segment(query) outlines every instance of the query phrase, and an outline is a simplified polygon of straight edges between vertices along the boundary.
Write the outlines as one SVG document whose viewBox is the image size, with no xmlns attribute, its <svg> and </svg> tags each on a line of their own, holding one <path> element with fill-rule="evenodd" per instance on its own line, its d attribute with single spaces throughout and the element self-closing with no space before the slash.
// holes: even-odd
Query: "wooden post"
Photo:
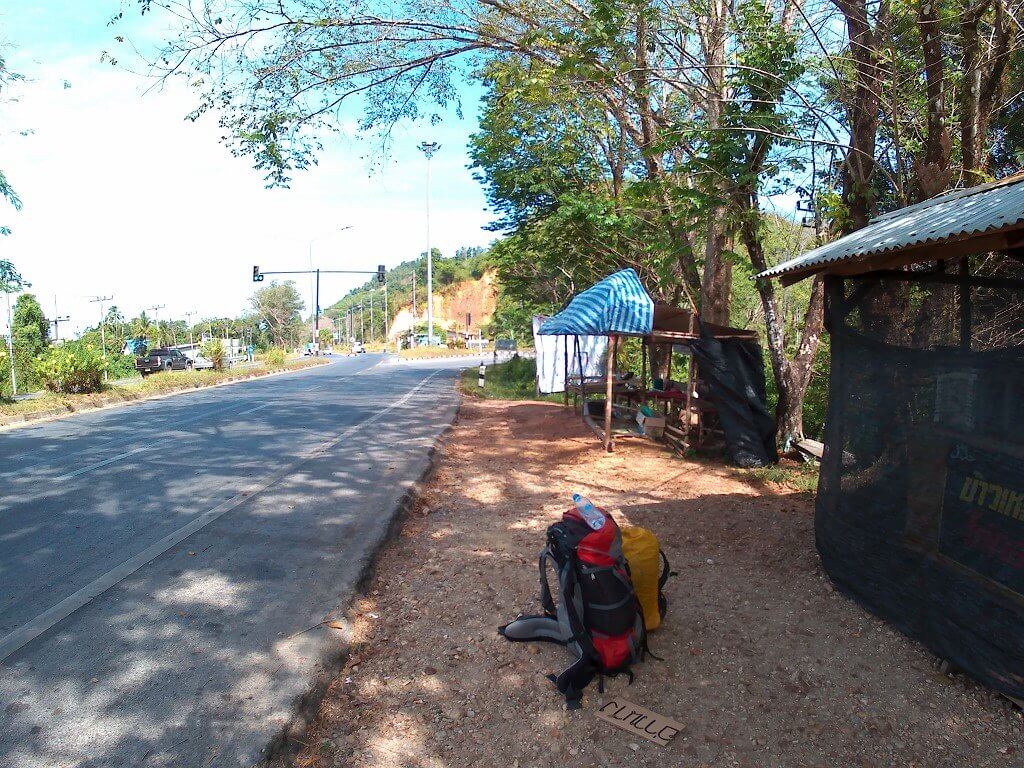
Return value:
<svg viewBox="0 0 1024 768">
<path fill-rule="evenodd" d="M 574 348 L 579 374 L 579 388 L 578 399 L 581 405 L 581 417 L 585 420 L 587 416 L 587 393 L 585 387 L 583 376 L 583 368 L 582 353 L 579 341 L 579 336 L 574 336 Z"/>
<path fill-rule="evenodd" d="M 646 403 L 648 389 L 647 384 L 647 341 L 646 337 L 641 337 L 642 355 L 642 379 L 641 383 L 642 389 L 642 402 Z"/>
<path fill-rule="evenodd" d="M 563 340 L 564 390 L 564 406 L 569 406 L 569 372 L 568 365 L 569 355 L 568 348 L 569 336 L 561 337 Z"/>
<path fill-rule="evenodd" d="M 605 451 L 612 452 L 614 448 L 614 443 L 612 435 L 612 409 L 613 379 L 615 359 L 617 337 L 613 335 L 609 336 L 608 357 L 608 362 L 606 368 L 606 396 L 605 419 Z"/>
<path fill-rule="evenodd" d="M 684 432 L 683 444 L 686 449 L 690 447 L 691 414 L 692 400 L 692 393 L 695 381 L 695 368 L 696 362 L 692 345 L 693 339 L 691 338 L 688 345 L 690 352 L 690 356 L 688 366 L 688 375 L 686 395 L 685 400 Z M 694 330 L 694 315 L 691 311 L 689 320 L 688 331 L 692 338 Z"/>
<path fill-rule="evenodd" d="M 971 291 L 969 267 L 969 256 L 965 256 L 960 260 L 959 271 L 960 331 L 960 347 L 969 352 L 971 348 L 971 334 L 972 318 Z"/>
</svg>

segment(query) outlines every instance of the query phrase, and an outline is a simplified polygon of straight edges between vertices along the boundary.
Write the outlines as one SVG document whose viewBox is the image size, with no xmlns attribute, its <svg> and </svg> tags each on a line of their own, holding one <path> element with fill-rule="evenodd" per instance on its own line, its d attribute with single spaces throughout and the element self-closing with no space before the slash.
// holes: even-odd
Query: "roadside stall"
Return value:
<svg viewBox="0 0 1024 768">
<path fill-rule="evenodd" d="M 607 336 L 609 341 L 603 381 L 594 376 L 567 376 L 565 389 L 567 405 L 570 393 L 581 406 L 583 420 L 593 428 L 609 452 L 613 450 L 616 437 L 657 434 L 679 449 L 701 442 L 712 429 L 722 434 L 730 460 L 741 466 L 761 466 L 776 461 L 774 421 L 767 412 L 763 361 L 755 332 L 703 323 L 695 313 L 652 301 L 632 268 L 611 275 L 573 298 L 565 309 L 539 326 L 537 335 L 566 337 L 564 370 L 585 371 L 580 338 Z M 633 337 L 641 340 L 642 360 L 640 375 L 615 370 L 622 338 Z M 686 382 L 672 382 L 672 351 L 690 355 Z M 646 418 L 664 420 L 664 434 L 645 429 Z M 604 394 L 603 399 L 590 400 L 591 395 Z M 666 363 L 657 368 L 655 358 Z M 575 364 L 569 362 L 570 354 L 576 357 Z"/>
<path fill-rule="evenodd" d="M 574 297 L 563 311 L 546 321 L 536 332 L 542 336 L 574 336 L 573 355 L 581 355 L 579 337 L 592 336 L 607 336 L 609 341 L 604 383 L 603 428 L 598 426 L 588 402 L 588 395 L 596 391 L 601 384 L 580 376 L 576 386 L 582 406 L 584 420 L 594 428 L 609 453 L 614 449 L 613 421 L 616 385 L 621 393 L 624 381 L 616 380 L 614 361 L 618 342 L 621 337 L 641 337 L 649 333 L 653 327 L 654 303 L 642 285 L 634 269 L 625 269 L 611 275 Z M 577 361 L 577 369 L 583 371 L 583 361 Z M 567 396 L 572 384 L 567 380 Z"/>
<path fill-rule="evenodd" d="M 815 521 L 817 545 L 823 565 L 837 587 L 962 670 L 1008 696 L 1024 700 L 1024 278 L 1024 174 L 995 183 L 956 191 L 880 217 L 863 229 L 757 275 L 789 284 L 814 275 L 825 275 L 826 319 L 831 338 L 830 389 Z"/>
</svg>

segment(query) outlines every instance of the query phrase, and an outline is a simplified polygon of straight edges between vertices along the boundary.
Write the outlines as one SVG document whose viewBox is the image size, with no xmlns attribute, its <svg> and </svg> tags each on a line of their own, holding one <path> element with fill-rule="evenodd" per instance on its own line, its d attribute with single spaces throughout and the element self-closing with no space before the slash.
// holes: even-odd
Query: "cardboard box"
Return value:
<svg viewBox="0 0 1024 768">
<path fill-rule="evenodd" d="M 636 421 L 641 428 L 644 436 L 657 439 L 661 438 L 663 434 L 666 422 L 664 415 L 646 416 L 641 410 L 637 414 Z"/>
</svg>

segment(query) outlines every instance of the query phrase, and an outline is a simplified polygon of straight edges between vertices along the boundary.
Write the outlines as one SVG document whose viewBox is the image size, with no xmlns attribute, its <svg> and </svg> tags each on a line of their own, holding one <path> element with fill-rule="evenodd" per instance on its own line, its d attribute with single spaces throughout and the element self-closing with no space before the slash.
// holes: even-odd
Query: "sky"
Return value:
<svg viewBox="0 0 1024 768">
<path fill-rule="evenodd" d="M 479 93 L 468 86 L 463 92 L 464 120 L 450 114 L 440 125 L 405 126 L 396 132 L 393 150 L 383 163 L 375 144 L 352 137 L 328 137 L 317 167 L 296 175 L 290 189 L 265 189 L 263 175 L 219 142 L 220 131 L 213 116 L 192 124 L 183 118 L 195 102 L 180 84 L 155 89 L 152 80 L 100 61 L 103 50 L 118 50 L 113 35 L 121 34 L 144 43 L 166 35 L 165 19 L 139 16 L 132 2 L 116 29 L 106 24 L 121 7 L 120 0 L 0 0 L 0 41 L 10 69 L 28 78 L 8 94 L 16 98 L 0 105 L 0 166 L 24 203 L 20 213 L 1 203 L 0 219 L 13 233 L 0 240 L 0 257 L 11 261 L 31 284 L 47 315 L 70 316 L 58 332 L 71 335 L 98 321 L 100 309 L 90 298 L 108 295 L 127 317 L 160 304 L 159 319 L 237 315 L 248 308 L 254 264 L 266 270 L 307 269 L 312 264 L 322 268 L 375 270 L 377 264 L 393 266 L 426 251 L 426 161 L 416 147 L 424 139 L 443 145 L 431 162 L 431 245 L 449 256 L 460 246 L 487 246 L 495 236 L 483 228 L 491 220 L 482 189 L 467 168 L 466 141 L 475 128 Z M 367 278 L 358 276 L 322 277 L 321 307 L 327 306 Z M 309 305 L 310 285 L 304 278 L 297 283 Z"/>
</svg>

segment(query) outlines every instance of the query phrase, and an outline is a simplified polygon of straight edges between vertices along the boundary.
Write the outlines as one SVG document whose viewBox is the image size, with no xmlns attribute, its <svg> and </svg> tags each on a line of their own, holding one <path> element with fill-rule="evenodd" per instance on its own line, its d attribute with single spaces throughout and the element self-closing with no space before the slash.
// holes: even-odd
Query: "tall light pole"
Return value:
<svg viewBox="0 0 1024 768">
<path fill-rule="evenodd" d="M 191 321 L 191 317 L 196 315 L 198 313 L 194 311 L 187 311 L 184 313 L 186 317 L 187 321 L 189 325 L 189 340 L 190 348 L 194 346 L 193 327 Z"/>
<path fill-rule="evenodd" d="M 427 247 L 427 317 L 428 329 L 427 340 L 428 346 L 433 344 L 432 283 L 432 254 L 430 240 L 430 161 L 432 157 L 440 148 L 439 143 L 423 141 L 418 147 L 426 155 L 427 165 L 426 188 L 426 225 Z"/>
</svg>

